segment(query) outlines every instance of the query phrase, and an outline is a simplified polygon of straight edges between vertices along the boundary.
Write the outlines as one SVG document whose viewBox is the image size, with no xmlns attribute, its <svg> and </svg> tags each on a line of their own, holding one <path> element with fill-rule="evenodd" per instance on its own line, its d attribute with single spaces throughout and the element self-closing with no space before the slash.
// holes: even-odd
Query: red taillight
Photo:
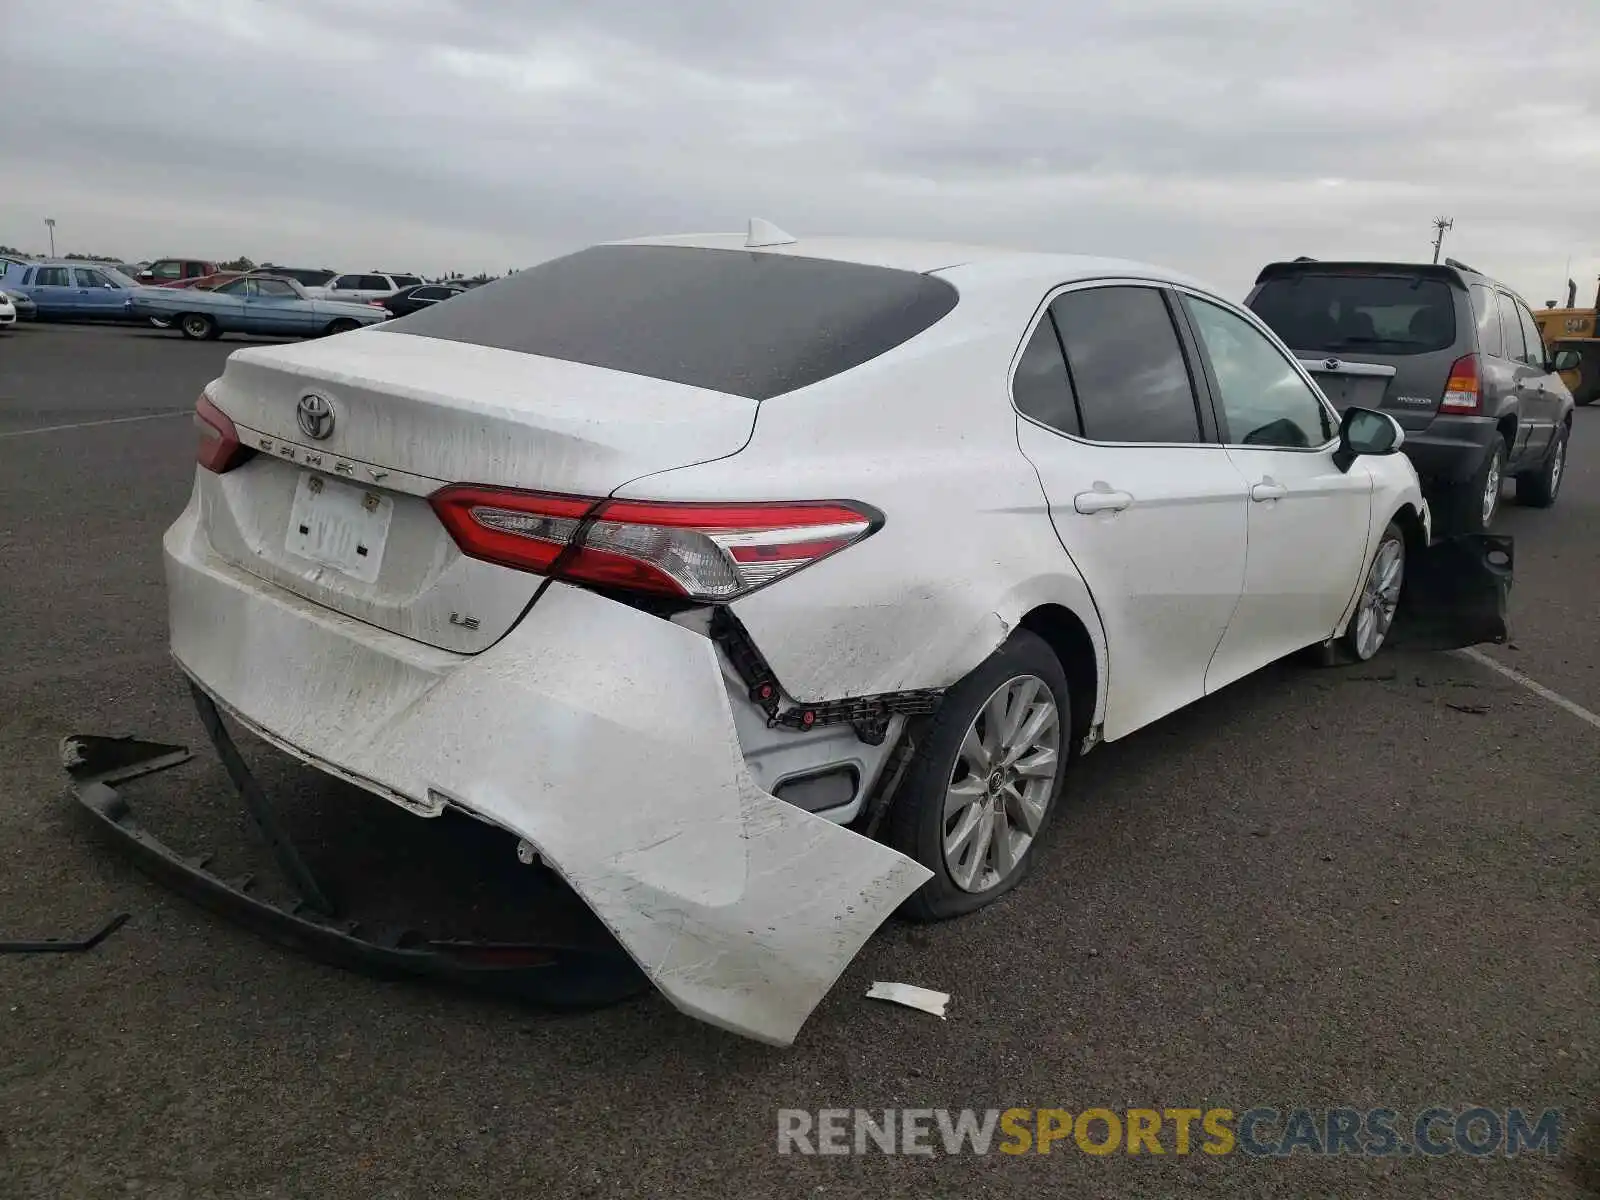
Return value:
<svg viewBox="0 0 1600 1200">
<path fill-rule="evenodd" d="M 1439 411 L 1460 415 L 1469 415 L 1481 412 L 1481 395 L 1478 358 L 1476 354 L 1467 354 L 1457 359 L 1451 367 Z"/>
<path fill-rule="evenodd" d="M 234 423 L 202 393 L 197 402 L 195 412 L 195 423 L 198 434 L 196 459 L 200 466 L 215 473 L 224 473 L 240 465 L 252 455 L 253 451 L 243 446 L 239 439 Z"/>
<path fill-rule="evenodd" d="M 727 601 L 802 568 L 869 536 L 881 522 L 879 515 L 848 503 L 820 502 L 725 504 L 606 500 L 460 485 L 446 487 L 429 498 L 435 511 L 464 554 L 518 569 L 549 575 L 586 518 L 591 518 L 581 546 L 570 551 L 555 573 L 560 578 L 706 601 Z"/>
</svg>

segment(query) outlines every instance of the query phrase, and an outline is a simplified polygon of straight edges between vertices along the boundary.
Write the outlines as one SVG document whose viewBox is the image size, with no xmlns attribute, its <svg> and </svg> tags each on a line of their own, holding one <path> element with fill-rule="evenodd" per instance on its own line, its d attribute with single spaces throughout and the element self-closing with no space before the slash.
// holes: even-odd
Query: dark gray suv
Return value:
<svg viewBox="0 0 1600 1200">
<path fill-rule="evenodd" d="M 1439 533 L 1479 532 L 1488 526 L 1498 505 L 1505 475 L 1515 477 L 1517 502 L 1544 508 L 1553 504 L 1560 490 L 1574 401 L 1556 372 L 1574 366 L 1548 354 L 1528 306 L 1512 290 L 1452 259 L 1444 265 L 1362 262 L 1327 262 L 1305 259 L 1270 264 L 1261 271 L 1246 303 L 1291 348 L 1340 412 L 1351 406 L 1382 408 L 1406 430 L 1403 447 L 1421 479 Z"/>
</svg>

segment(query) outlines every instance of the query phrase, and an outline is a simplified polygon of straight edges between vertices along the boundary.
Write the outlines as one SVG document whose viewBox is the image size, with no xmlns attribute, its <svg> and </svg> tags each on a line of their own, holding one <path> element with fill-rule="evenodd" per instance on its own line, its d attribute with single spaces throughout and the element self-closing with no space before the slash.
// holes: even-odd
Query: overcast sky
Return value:
<svg viewBox="0 0 1600 1200">
<path fill-rule="evenodd" d="M 989 0 L 796 0 L 0 0 L 0 243 L 43 248 L 46 215 L 58 219 L 57 249 L 141 259 L 174 253 L 353 269 L 504 271 L 598 240 L 666 232 L 739 229 L 754 214 L 793 232 L 892 234 L 1132 256 L 1186 269 L 1242 295 L 1263 262 L 1298 255 L 1427 259 L 1434 215 L 1455 217 L 1445 252 L 1509 281 L 1536 305 L 1561 294 L 1568 257 L 1586 303 L 1600 268 L 1600 3 L 1595 0 L 1307 0 Z"/>
</svg>

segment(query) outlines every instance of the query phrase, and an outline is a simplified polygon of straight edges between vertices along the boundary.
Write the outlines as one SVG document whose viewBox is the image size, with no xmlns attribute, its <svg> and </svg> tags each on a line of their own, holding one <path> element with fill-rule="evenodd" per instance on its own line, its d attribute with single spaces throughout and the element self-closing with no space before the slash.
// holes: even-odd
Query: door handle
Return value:
<svg viewBox="0 0 1600 1200">
<path fill-rule="evenodd" d="M 1279 499 L 1287 495 L 1288 489 L 1283 485 L 1277 483 L 1268 477 L 1251 486 L 1250 493 L 1252 501 L 1261 502 Z"/>
<path fill-rule="evenodd" d="M 1074 507 L 1079 514 L 1089 515 L 1102 512 L 1112 512 L 1125 510 L 1134 502 L 1130 493 L 1112 490 L 1105 484 L 1096 483 L 1095 490 L 1077 494 L 1074 498 Z"/>
</svg>

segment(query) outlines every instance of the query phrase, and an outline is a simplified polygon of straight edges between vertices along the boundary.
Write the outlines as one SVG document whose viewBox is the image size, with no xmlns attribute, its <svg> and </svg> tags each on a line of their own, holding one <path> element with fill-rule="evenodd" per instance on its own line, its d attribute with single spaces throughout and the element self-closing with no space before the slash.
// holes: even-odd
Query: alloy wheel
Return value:
<svg viewBox="0 0 1600 1200">
<path fill-rule="evenodd" d="M 1491 455 L 1481 502 L 1481 516 L 1483 527 L 1488 527 L 1498 506 L 1502 485 L 1502 473 L 1500 455 L 1496 452 Z"/>
<path fill-rule="evenodd" d="M 1398 538 L 1389 538 L 1381 543 L 1364 584 L 1356 618 L 1355 648 L 1359 658 L 1366 660 L 1374 656 L 1381 647 L 1392 625 L 1398 605 L 1404 574 L 1404 546 Z"/>
<path fill-rule="evenodd" d="M 953 882 L 965 892 L 982 893 L 1001 887 L 1016 871 L 1041 827 L 1053 793 L 1063 741 L 1059 709 L 1049 686 L 1036 675 L 1020 675 L 1000 685 L 983 704 L 967 730 L 957 754 L 945 798 L 943 830 L 943 860 Z"/>
</svg>

